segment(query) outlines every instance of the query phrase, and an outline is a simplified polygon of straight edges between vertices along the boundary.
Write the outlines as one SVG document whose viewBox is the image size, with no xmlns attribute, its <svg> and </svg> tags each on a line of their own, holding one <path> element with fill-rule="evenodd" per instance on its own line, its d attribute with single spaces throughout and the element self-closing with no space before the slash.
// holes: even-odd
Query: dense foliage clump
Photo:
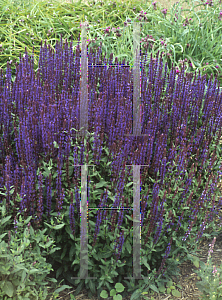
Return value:
<svg viewBox="0 0 222 300">
<path fill-rule="evenodd" d="M 8 212 L 12 213 L 19 209 L 20 213 L 24 212 L 24 217 L 33 216 L 32 223 L 37 227 L 47 223 L 53 215 L 70 226 L 57 235 L 57 242 L 65 242 L 67 233 L 76 242 L 80 237 L 80 169 L 77 165 L 95 165 L 96 170 L 89 172 L 88 200 L 90 204 L 90 216 L 94 217 L 89 221 L 90 239 L 94 237 L 89 258 L 92 262 L 103 257 L 100 245 L 104 235 L 105 224 L 109 223 L 105 244 L 106 255 L 112 265 L 121 257 L 127 258 L 126 269 L 131 265 L 132 237 L 130 237 L 132 216 L 129 210 L 133 208 L 132 191 L 128 188 L 133 185 L 132 168 L 125 165 L 141 165 L 141 206 L 142 250 L 146 255 L 145 267 L 153 271 L 156 278 L 163 269 L 170 252 L 177 253 L 192 231 L 196 234 L 195 241 L 199 240 L 203 234 L 205 227 L 211 223 L 221 204 L 215 205 L 215 197 L 213 193 L 220 169 L 216 154 L 221 130 L 221 108 L 222 94 L 217 86 L 217 80 L 206 82 L 206 77 L 185 75 L 184 68 L 178 75 L 174 67 L 167 76 L 167 65 L 163 66 L 162 55 L 150 60 L 147 75 L 142 67 L 141 116 L 141 136 L 129 136 L 132 132 L 132 73 L 130 66 L 113 68 L 113 55 L 109 61 L 104 60 L 103 66 L 109 65 L 108 69 L 101 65 L 101 48 L 95 58 L 93 51 L 89 54 L 89 121 L 88 136 L 85 140 L 71 131 L 79 131 L 80 113 L 80 48 L 76 48 L 76 56 L 72 52 L 72 45 L 68 48 L 67 40 L 63 49 L 62 39 L 56 46 L 56 55 L 45 45 L 40 51 L 39 70 L 36 78 L 33 71 L 33 60 L 29 61 L 28 55 L 21 59 L 17 69 L 15 83 L 11 82 L 9 64 L 7 69 L 6 78 L 1 87 L 1 104 L 3 108 L 1 118 L 4 130 L 1 140 L 2 178 L 2 185 L 6 190 L 6 204 Z M 74 255 L 78 256 L 79 246 L 67 243 L 66 239 L 65 249 Z M 158 251 L 158 255 L 164 254 L 163 259 L 155 259 L 155 255 L 150 256 L 155 247 Z M 113 250 L 108 246 L 111 242 L 117 250 L 114 262 L 112 256 Z M 69 269 L 66 265 L 61 267 L 68 275 Z M 123 265 L 120 271 L 116 272 L 122 277 Z M 110 208 L 109 213 L 99 208 Z M 61 254 L 54 254 L 54 261 Z M 214 170 L 216 175 L 210 174 L 209 170 Z M 113 231 L 119 238 L 114 240 Z M 119 207 L 127 209 L 118 212 Z M 97 211 L 95 219 L 93 208 Z M 105 187 L 105 194 L 100 188 Z M 100 63 L 101 67 L 93 68 Z M 194 235 L 189 240 L 190 244 Z"/>
</svg>

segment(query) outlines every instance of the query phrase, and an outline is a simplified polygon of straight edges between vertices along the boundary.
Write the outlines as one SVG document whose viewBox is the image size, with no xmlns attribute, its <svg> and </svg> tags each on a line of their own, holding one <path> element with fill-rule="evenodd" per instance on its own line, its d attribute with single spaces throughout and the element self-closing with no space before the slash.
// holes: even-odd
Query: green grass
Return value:
<svg viewBox="0 0 222 300">
<path fill-rule="evenodd" d="M 222 37 L 221 33 L 222 25 L 222 5 L 218 1 L 213 3 L 213 6 L 205 5 L 201 1 L 189 2 L 183 2 L 176 4 L 170 9 L 168 8 L 166 16 L 162 11 L 165 7 L 156 2 L 156 10 L 152 2 L 126 1 L 122 2 L 116 1 L 116 6 L 105 0 L 103 5 L 98 1 L 89 1 L 88 5 L 82 2 L 69 3 L 40 1 L 0 1 L 0 8 L 1 12 L 0 23 L 0 67 L 5 70 L 7 66 L 7 60 L 11 62 L 13 81 L 15 77 L 15 62 L 19 62 L 19 55 L 25 53 L 25 46 L 30 56 L 35 46 L 34 58 L 35 72 L 38 67 L 38 60 L 41 40 L 45 40 L 54 49 L 56 42 L 60 40 L 60 33 L 63 39 L 71 40 L 71 34 L 74 38 L 74 46 L 76 46 L 78 37 L 81 31 L 79 23 L 87 19 L 89 23 L 88 37 L 92 41 L 96 36 L 102 43 L 103 53 L 107 52 L 107 58 L 112 51 L 118 58 L 129 60 L 133 66 L 132 35 L 133 29 L 131 25 L 124 27 L 124 22 L 129 18 L 134 21 L 142 10 L 147 13 L 148 21 L 141 31 L 141 39 L 151 34 L 155 41 L 149 40 L 153 46 L 149 49 L 148 60 L 152 52 L 154 57 L 158 50 L 165 53 L 164 57 L 168 62 L 169 72 L 173 62 L 179 69 L 183 60 L 187 60 L 186 72 L 193 73 L 200 70 L 202 75 L 207 74 L 208 80 L 212 72 L 214 78 L 217 73 L 222 87 L 221 80 L 222 62 L 221 57 Z M 104 35 L 104 30 L 110 26 L 110 30 L 119 27 L 121 36 L 117 38 L 115 33 L 111 31 L 110 36 Z M 186 16 L 190 24 L 184 27 Z"/>
</svg>

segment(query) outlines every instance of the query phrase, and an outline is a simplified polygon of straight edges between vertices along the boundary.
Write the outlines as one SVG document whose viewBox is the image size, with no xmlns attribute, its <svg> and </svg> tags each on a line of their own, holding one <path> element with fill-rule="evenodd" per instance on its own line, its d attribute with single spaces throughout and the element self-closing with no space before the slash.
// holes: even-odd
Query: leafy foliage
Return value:
<svg viewBox="0 0 222 300">
<path fill-rule="evenodd" d="M 46 229 L 36 232 L 33 229 L 30 223 L 32 216 L 23 221 L 21 215 L 17 214 L 18 220 L 16 233 L 8 230 L 8 241 L 5 241 L 7 233 L 0 234 L 0 295 L 1 299 L 23 299 L 27 300 L 38 299 L 47 299 L 48 293 L 46 285 L 49 283 L 45 280 L 50 272 L 52 266 L 46 262 L 45 256 L 54 253 L 58 248 L 53 245 L 54 241 L 50 238 L 44 235 Z M 6 201 L 4 200 L 0 207 L 1 211 L 0 228 L 3 233 L 6 226 L 9 226 L 10 222 L 11 216 L 5 216 L 6 212 Z M 57 283 L 56 279 L 49 278 L 48 280 Z M 61 289 L 70 288 L 66 285 L 63 285 Z"/>
</svg>

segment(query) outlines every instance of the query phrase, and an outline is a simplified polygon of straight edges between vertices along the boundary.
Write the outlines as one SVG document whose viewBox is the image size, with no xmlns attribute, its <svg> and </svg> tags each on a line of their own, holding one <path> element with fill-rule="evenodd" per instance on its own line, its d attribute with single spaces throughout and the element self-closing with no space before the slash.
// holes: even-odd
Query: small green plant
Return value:
<svg viewBox="0 0 222 300">
<path fill-rule="evenodd" d="M 182 289 L 182 286 L 179 284 L 175 284 L 172 280 L 168 280 L 165 285 L 162 283 L 158 283 L 158 289 L 157 289 L 152 285 L 154 291 L 166 294 L 166 293 L 170 295 L 170 294 L 175 297 L 181 298 L 181 293 L 180 291 L 176 289 L 176 287 L 180 289 Z M 147 298 L 147 297 L 153 295 L 147 292 L 148 291 L 143 291 L 141 294 L 143 298 L 141 299 L 148 300 L 152 300 L 156 299 L 152 297 L 151 298 Z M 153 292 L 152 290 L 151 293 Z"/>
<path fill-rule="evenodd" d="M 200 261 L 201 269 L 193 272 L 197 273 L 200 277 L 201 277 L 202 281 L 197 281 L 196 285 L 202 294 L 201 297 L 202 300 L 207 300 L 205 299 L 213 300 L 217 300 L 222 299 L 222 276 L 221 278 L 222 270 L 222 266 L 221 264 L 220 268 L 212 265 L 211 253 L 213 252 L 213 248 L 216 240 L 215 236 L 211 244 L 209 245 L 210 247 L 208 254 L 207 264 L 203 263 L 205 262 Z"/>
<path fill-rule="evenodd" d="M 119 293 L 123 292 L 125 288 L 124 287 L 121 283 L 116 283 L 115 285 L 115 289 L 112 289 L 110 292 L 110 296 L 112 297 L 113 295 L 113 300 L 122 300 L 122 295 L 118 294 L 117 295 L 117 291 Z M 102 290 L 104 291 L 101 291 L 100 296 L 105 299 L 106 298 L 108 298 L 108 294 L 106 290 Z"/>
<path fill-rule="evenodd" d="M 0 299 L 9 300 L 7 299 L 20 300 L 35 300 L 33 299 L 40 300 L 47 299 L 48 293 L 46 285 L 49 283 L 44 281 L 44 280 L 52 268 L 51 264 L 46 263 L 46 259 L 42 256 L 50 254 L 61 248 L 53 247 L 54 240 L 44 235 L 46 230 L 39 230 L 37 234 L 32 227 L 30 221 L 33 216 L 28 217 L 24 222 L 18 212 L 16 218 L 19 214 L 19 221 L 15 221 L 17 230 L 13 235 L 10 229 L 7 234 L 5 229 L 6 225 L 9 226 L 11 216 L 4 217 L 6 213 L 6 200 L 4 199 L 0 206 L 2 216 L 0 219 L 0 233 L 5 232 L 0 235 Z M 56 293 L 70 287 L 64 284 L 63 286 L 53 292 L 53 296 L 55 292 L 57 298 Z M 57 283 L 56 279 L 49 278 L 48 280 Z M 5 237 L 8 233 L 8 241 L 5 241 Z M 21 229 L 25 226 L 25 230 Z"/>
<path fill-rule="evenodd" d="M 166 292 L 167 294 L 171 294 L 172 292 L 172 296 L 180 298 L 181 297 L 181 293 L 176 289 L 175 285 L 175 283 L 170 280 L 170 281 L 167 282 L 166 287 Z M 160 287 L 159 289 L 161 292 L 165 292 L 165 288 L 164 287 Z M 182 286 L 178 284 L 176 284 L 176 286 L 181 289 L 182 289 Z"/>
</svg>

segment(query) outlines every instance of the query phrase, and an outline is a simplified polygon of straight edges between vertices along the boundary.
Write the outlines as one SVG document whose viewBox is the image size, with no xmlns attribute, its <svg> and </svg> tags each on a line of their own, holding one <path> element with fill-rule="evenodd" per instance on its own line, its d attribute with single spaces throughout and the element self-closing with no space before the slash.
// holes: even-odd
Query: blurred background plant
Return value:
<svg viewBox="0 0 222 300">
<path fill-rule="evenodd" d="M 202 299 L 220 299 L 222 296 L 222 287 L 221 283 L 222 279 L 221 275 L 222 269 L 222 263 L 220 267 L 218 266 L 212 266 L 211 255 L 213 252 L 214 245 L 216 241 L 216 237 L 213 238 L 212 244 L 208 245 L 210 246 L 208 253 L 207 263 L 200 262 L 201 264 L 201 269 L 194 272 L 196 273 L 200 276 L 202 280 L 196 283 L 197 286 L 202 293 L 203 295 Z"/>
</svg>

